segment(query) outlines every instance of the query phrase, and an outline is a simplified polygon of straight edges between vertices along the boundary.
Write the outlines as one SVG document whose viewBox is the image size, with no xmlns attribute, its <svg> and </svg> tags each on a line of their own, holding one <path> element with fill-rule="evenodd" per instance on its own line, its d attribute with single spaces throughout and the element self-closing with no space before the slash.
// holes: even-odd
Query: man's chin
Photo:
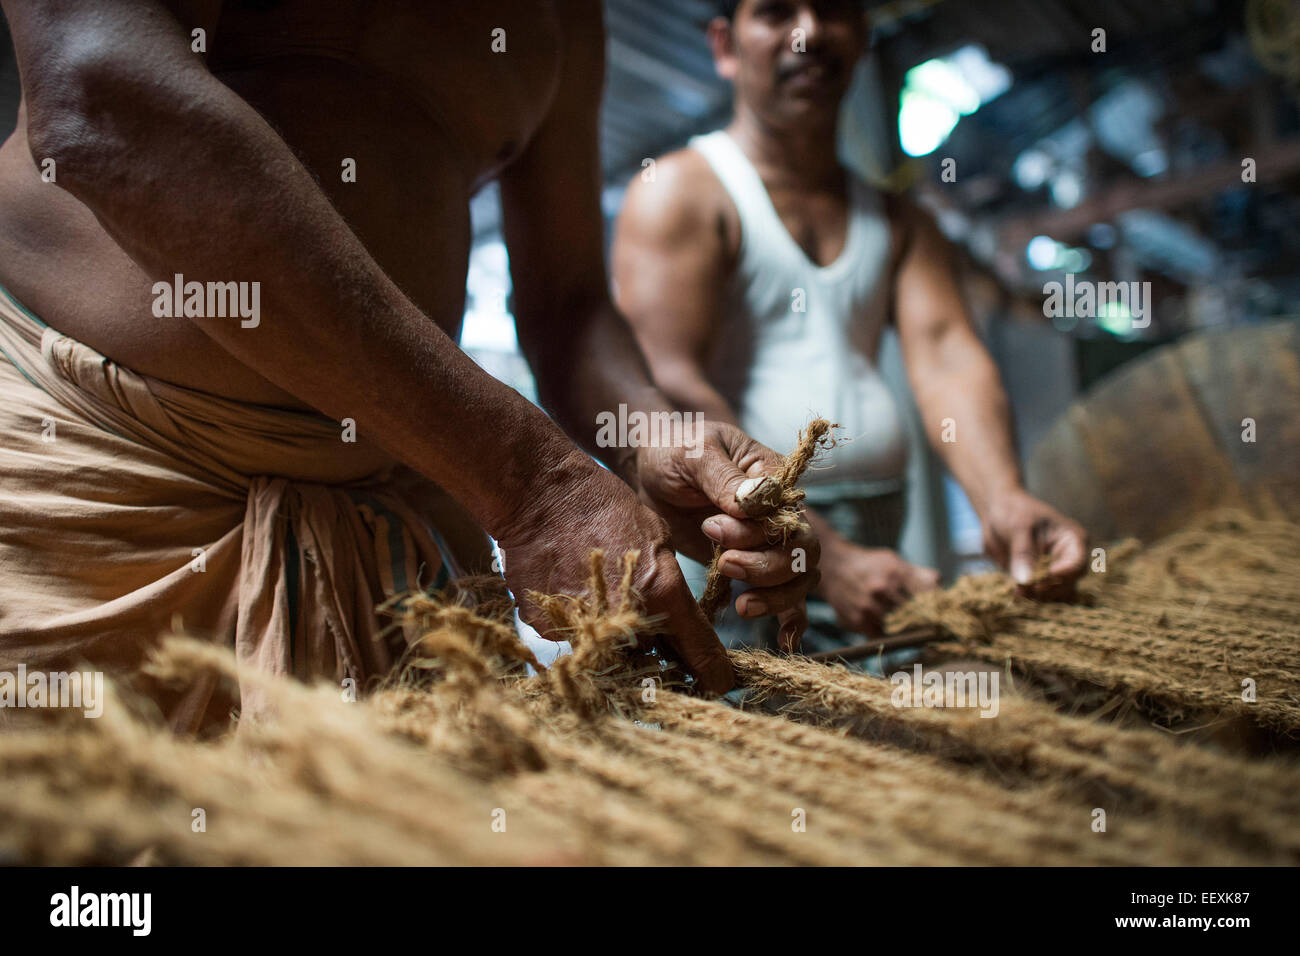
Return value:
<svg viewBox="0 0 1300 956">
<path fill-rule="evenodd" d="M 789 110 L 796 110 L 802 112 L 836 112 L 848 89 L 848 85 L 838 78 L 831 80 L 803 80 L 796 78 L 788 82 L 780 89 L 779 97 Z"/>
<path fill-rule="evenodd" d="M 805 124 L 812 126 L 825 122 L 832 122 L 837 119 L 841 97 L 829 97 L 822 93 L 815 95 L 789 95 L 784 97 L 777 111 L 787 122 Z"/>
</svg>

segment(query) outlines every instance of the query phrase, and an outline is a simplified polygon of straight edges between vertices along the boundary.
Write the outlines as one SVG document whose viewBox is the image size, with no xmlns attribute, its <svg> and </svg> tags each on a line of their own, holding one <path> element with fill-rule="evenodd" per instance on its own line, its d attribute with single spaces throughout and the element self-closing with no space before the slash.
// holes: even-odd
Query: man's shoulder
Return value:
<svg viewBox="0 0 1300 956">
<path fill-rule="evenodd" d="M 709 162 L 699 151 L 687 146 L 642 163 L 642 169 L 632 180 L 628 188 L 629 198 L 654 199 L 657 204 L 666 204 L 686 211 L 699 208 L 701 203 L 711 205 L 729 199 L 728 194 Z"/>
<path fill-rule="evenodd" d="M 687 237 L 703 229 L 714 230 L 727 227 L 738 218 L 734 203 L 709 162 L 701 153 L 688 146 L 647 161 L 629 183 L 620 218 L 627 225 L 661 235 L 667 240 Z"/>
</svg>

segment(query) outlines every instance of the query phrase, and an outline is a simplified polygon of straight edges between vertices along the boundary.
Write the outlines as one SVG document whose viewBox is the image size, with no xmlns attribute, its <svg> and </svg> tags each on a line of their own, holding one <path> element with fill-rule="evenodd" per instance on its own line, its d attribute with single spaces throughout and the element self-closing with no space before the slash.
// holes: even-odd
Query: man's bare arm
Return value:
<svg viewBox="0 0 1300 956">
<path fill-rule="evenodd" d="M 980 513 L 999 492 L 1020 486 L 1020 477 L 1014 445 L 1009 405 L 996 365 L 976 335 L 956 284 L 950 247 L 929 218 L 913 207 L 906 206 L 902 215 L 907 244 L 895 281 L 895 314 L 909 378 L 923 417 L 923 428 Z M 944 419 L 955 422 L 957 441 L 943 442 Z"/>
<path fill-rule="evenodd" d="M 1036 557 L 1050 554 L 1052 579 L 1037 589 L 1043 594 L 1078 577 L 1084 569 L 1087 536 L 1081 527 L 1028 494 L 1023 488 L 1014 444 L 1009 403 L 996 365 L 976 335 L 956 283 L 951 248 L 930 219 L 914 207 L 903 204 L 899 218 L 907 241 L 895 281 L 895 312 L 906 366 L 927 435 L 969 496 L 982 521 L 987 549 L 993 558 L 1009 568 L 1019 584 L 1029 585 Z M 947 421 L 951 421 L 953 432 L 944 440 Z"/>
<path fill-rule="evenodd" d="M 505 234 L 509 247 L 520 345 L 538 377 L 539 398 L 572 437 L 629 480 L 629 450 L 596 447 L 596 415 L 625 403 L 630 410 L 669 411 L 674 406 L 658 385 L 625 318 L 611 301 L 604 261 L 603 214 L 600 205 L 601 170 L 599 165 L 598 118 L 604 71 L 604 37 L 600 4 L 594 0 L 568 0 L 560 5 L 565 24 L 564 69 L 551 113 L 525 152 L 501 177 Z"/>
<path fill-rule="evenodd" d="M 631 412 L 670 412 L 673 406 L 656 385 L 629 326 L 610 299 L 604 265 L 597 110 L 603 86 L 604 36 L 600 0 L 564 0 L 557 4 L 565 34 L 564 66 L 553 107 L 524 153 L 502 176 L 503 218 L 515 290 L 516 321 L 522 348 L 537 374 L 541 399 L 568 431 L 609 464 L 669 526 L 673 545 L 704 557 L 710 549 L 703 528 L 720 522 L 745 540 L 739 548 L 769 549 L 758 523 L 746 518 L 734 494 L 747 475 L 772 472 L 780 458 L 733 426 L 715 421 L 689 425 L 687 442 L 620 448 L 597 447 L 597 416 L 626 404 Z M 674 643 L 689 662 L 693 656 L 706 668 L 714 657 L 730 672 L 715 635 L 691 599 L 671 550 L 658 556 L 662 581 L 673 581 L 672 594 L 687 601 L 689 609 L 680 604 Z M 816 545 L 799 537 L 788 544 L 807 550 L 810 571 L 798 574 L 789 569 L 772 576 L 764 612 L 778 614 L 793 634 L 801 631 L 805 620 L 803 599 L 816 570 Z M 790 568 L 788 548 L 779 565 Z"/>
<path fill-rule="evenodd" d="M 517 516 L 518 503 L 578 465 L 580 454 L 546 416 L 482 371 L 388 279 L 279 136 L 247 103 L 209 73 L 200 57 L 190 52 L 188 28 L 155 0 L 122 0 L 109 10 L 94 0 L 5 0 L 22 76 L 33 156 L 57 161 L 58 184 L 87 205 L 149 277 L 169 279 L 177 272 L 202 281 L 260 281 L 262 318 L 255 329 L 230 319 L 192 319 L 213 341 L 275 384 L 331 417 L 355 419 L 359 433 L 447 488 L 495 535 Z M 429 225 L 437 242 L 464 247 L 468 214 L 453 214 Z M 450 167 L 419 170 L 444 184 L 455 208 L 467 195 L 467 186 Z M 460 290 L 448 290 L 447 312 L 461 309 Z"/>
<path fill-rule="evenodd" d="M 723 295 L 732 259 L 707 177 L 711 176 L 704 158 L 685 152 L 657 160 L 653 179 L 637 177 L 629 186 L 615 229 L 612 260 L 617 299 L 647 355 L 656 380 L 679 409 L 703 412 L 708 418 L 738 423 L 733 408 L 708 380 L 704 367 L 722 317 Z"/>
</svg>

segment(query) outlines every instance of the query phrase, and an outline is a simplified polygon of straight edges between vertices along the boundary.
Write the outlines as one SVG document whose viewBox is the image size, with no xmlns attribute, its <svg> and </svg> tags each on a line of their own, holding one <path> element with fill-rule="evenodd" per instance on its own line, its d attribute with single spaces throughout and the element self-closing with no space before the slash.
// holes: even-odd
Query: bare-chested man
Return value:
<svg viewBox="0 0 1300 956">
<path fill-rule="evenodd" d="M 511 0 L 473 4 L 388 0 L 321 4 L 310 0 L 4 0 L 24 85 L 18 128 L 0 150 L 0 430 L 0 658 L 37 667 L 83 658 L 133 667 L 162 628 L 173 625 L 235 645 L 243 658 L 275 671 L 363 679 L 390 667 L 400 652 L 371 609 L 390 592 L 428 583 L 466 523 L 442 500 L 434 481 L 502 545 L 511 590 L 582 591 L 592 548 L 605 548 L 611 580 L 617 554 L 640 550 L 636 585 L 684 661 L 711 692 L 731 687 L 731 667 L 683 581 L 672 547 L 703 556 L 712 538 L 771 569 L 751 581 L 791 641 L 803 627 L 803 599 L 815 576 L 816 540 L 790 542 L 813 552 L 811 570 L 799 574 L 735 505 L 735 487 L 774 463 L 774 454 L 728 423 L 708 423 L 672 447 L 595 448 L 597 414 L 624 405 L 641 412 L 670 409 L 606 290 L 598 196 L 597 113 L 603 73 L 603 30 L 599 0 Z M 520 341 L 555 421 L 480 370 L 457 347 L 470 242 L 469 197 L 491 178 L 500 179 Z M 210 283 L 231 283 L 258 312 L 213 314 Z M 213 701 L 197 690 L 178 722 L 195 724 Z M 524 619 L 547 631 L 529 604 Z M 574 443 L 602 456 L 605 471 Z"/>
<path fill-rule="evenodd" d="M 971 328 L 943 240 L 929 219 L 904 202 L 881 196 L 840 166 L 836 149 L 839 108 L 867 39 L 861 0 L 722 0 L 707 30 L 717 69 L 734 86 L 734 117 L 728 128 L 694 139 L 687 148 L 658 160 L 654 175 L 633 181 L 617 226 L 613 261 L 618 303 L 631 320 L 660 385 L 679 405 L 737 425 L 780 450 L 810 409 L 839 421 L 850 439 L 808 483 L 811 519 L 822 543 L 822 576 L 809 614 L 828 647 L 877 630 L 883 616 L 913 593 L 936 586 L 937 573 L 907 563 L 893 550 L 901 527 L 906 442 L 894 402 L 874 363 L 883 325 L 893 318 L 928 435 L 972 500 L 982 520 L 988 553 L 1027 586 L 1040 555 L 1050 555 L 1050 577 L 1034 583 L 1036 594 L 1066 587 L 1084 570 L 1085 536 L 1081 527 L 1028 494 L 1022 487 L 1012 440 L 1008 407 L 996 367 Z M 724 564 L 724 572 L 740 582 L 757 572 L 751 555 Z M 741 616 L 760 595 L 738 600 Z M 748 627 L 745 638 L 769 639 Z"/>
</svg>

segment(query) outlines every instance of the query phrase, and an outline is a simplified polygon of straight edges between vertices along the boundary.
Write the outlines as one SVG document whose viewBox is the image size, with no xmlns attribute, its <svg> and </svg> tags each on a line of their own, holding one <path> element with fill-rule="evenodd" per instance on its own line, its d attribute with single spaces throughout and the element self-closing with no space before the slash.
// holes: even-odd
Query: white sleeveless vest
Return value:
<svg viewBox="0 0 1300 956">
<path fill-rule="evenodd" d="M 726 291 L 724 313 L 707 369 L 708 378 L 737 412 L 742 428 L 752 436 L 782 454 L 792 451 L 798 430 L 818 415 L 845 426 L 837 435 L 852 440 L 836 449 L 806 474 L 804 483 L 811 488 L 820 485 L 869 486 L 877 493 L 901 487 L 907 459 L 906 436 L 895 399 L 876 367 L 877 351 L 888 311 L 890 227 L 880 196 L 851 174 L 847 241 L 838 259 L 824 268 L 811 261 L 784 227 L 755 168 L 730 136 L 721 130 L 691 139 L 688 145 L 705 156 L 739 211 L 741 231 L 739 262 Z"/>
</svg>

